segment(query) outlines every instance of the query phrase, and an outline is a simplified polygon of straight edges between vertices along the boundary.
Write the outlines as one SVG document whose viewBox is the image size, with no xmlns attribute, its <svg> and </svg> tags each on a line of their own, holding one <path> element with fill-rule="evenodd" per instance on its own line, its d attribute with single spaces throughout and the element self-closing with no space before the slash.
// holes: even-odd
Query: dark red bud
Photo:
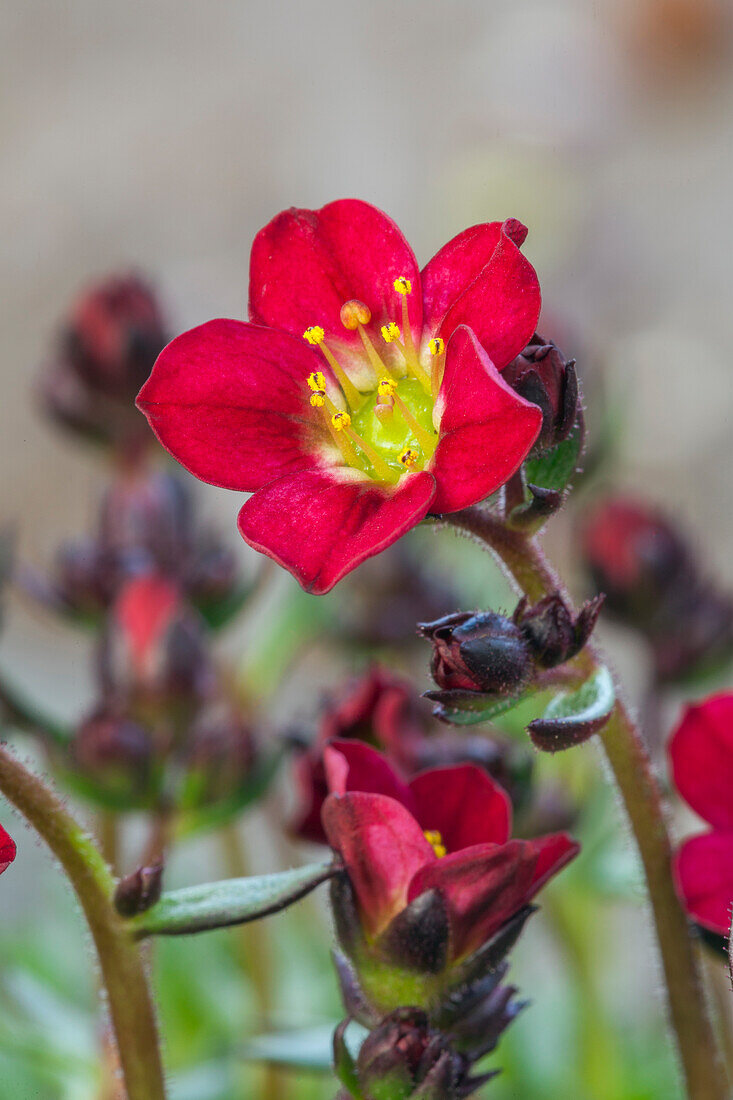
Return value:
<svg viewBox="0 0 733 1100">
<path fill-rule="evenodd" d="M 150 790 L 155 768 L 155 746 L 150 732 L 142 726 L 122 715 L 100 710 L 87 719 L 79 728 L 72 745 L 72 752 L 75 765 L 83 774 L 107 791 L 133 799 L 145 796 Z"/>
<path fill-rule="evenodd" d="M 532 606 L 528 606 L 526 600 L 521 601 L 514 613 L 514 620 L 531 647 L 534 660 L 538 667 L 548 669 L 553 668 L 571 659 L 583 648 L 592 633 L 603 603 L 603 596 L 597 597 L 584 605 L 576 617 L 559 594 L 553 593 Z"/>
<path fill-rule="evenodd" d="M 493 612 L 451 614 L 432 623 L 418 624 L 419 632 L 433 643 L 431 667 L 433 677 L 441 689 L 470 691 L 494 694 L 513 694 L 519 692 L 529 679 L 532 670 L 531 655 L 526 639 L 515 623 L 503 616 Z"/>
<path fill-rule="evenodd" d="M 240 789 L 250 773 L 255 759 L 255 748 L 251 728 L 226 705 L 206 711 L 196 719 L 188 732 L 183 752 L 183 763 L 186 773 L 183 796 L 186 806 L 210 804 L 231 797 Z"/>
<path fill-rule="evenodd" d="M 114 903 L 118 913 L 125 917 L 133 917 L 145 911 L 155 905 L 160 898 L 162 890 L 163 864 L 156 864 L 151 866 L 141 867 L 131 874 L 121 879 L 117 886 L 114 896 Z"/>
<path fill-rule="evenodd" d="M 542 426 L 532 454 L 539 454 L 555 446 L 569 435 L 580 413 L 579 389 L 574 360 L 567 360 L 554 343 L 544 341 L 539 335 L 535 335 L 529 345 L 502 372 L 504 380 L 521 396 L 540 407 L 543 415 Z"/>
</svg>

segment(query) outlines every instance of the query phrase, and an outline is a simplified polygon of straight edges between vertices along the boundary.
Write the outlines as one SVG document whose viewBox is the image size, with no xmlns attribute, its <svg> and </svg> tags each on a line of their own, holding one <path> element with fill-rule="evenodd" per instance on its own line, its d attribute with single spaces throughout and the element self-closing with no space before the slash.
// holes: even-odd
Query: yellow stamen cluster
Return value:
<svg viewBox="0 0 733 1100">
<path fill-rule="evenodd" d="M 445 348 L 444 340 L 440 337 L 435 337 L 429 341 L 429 351 L 432 356 L 436 356 L 440 355 L 444 352 Z"/>
<path fill-rule="evenodd" d="M 382 378 L 378 385 L 378 393 L 380 396 L 393 397 L 397 389 L 397 385 L 396 381 L 390 378 Z"/>
<path fill-rule="evenodd" d="M 414 448 L 406 447 L 399 456 L 399 460 L 406 468 L 411 469 L 416 465 L 419 459 L 419 454 Z"/>
<path fill-rule="evenodd" d="M 334 428 L 337 432 L 349 428 L 351 424 L 351 416 L 346 412 L 338 411 L 332 415 L 331 422 Z"/>
<path fill-rule="evenodd" d="M 325 391 L 325 378 L 322 372 L 316 371 L 310 374 L 308 378 L 308 386 L 315 392 Z"/>
<path fill-rule="evenodd" d="M 323 328 L 320 326 L 317 325 L 313 326 L 309 326 L 303 334 L 303 338 L 311 345 L 319 345 L 325 340 L 325 334 Z"/>
<path fill-rule="evenodd" d="M 443 842 L 442 834 L 436 830 L 426 830 L 424 833 L 425 839 L 429 842 L 438 858 L 442 858 L 447 854 L 447 850 Z"/>
<path fill-rule="evenodd" d="M 412 285 L 410 280 L 406 276 L 401 276 L 394 280 L 394 288 L 397 293 L 401 295 L 409 295 L 412 290 Z"/>
<path fill-rule="evenodd" d="M 399 340 L 401 335 L 399 327 L 395 322 L 389 322 L 389 323 L 381 327 L 381 333 L 385 342 L 392 343 Z"/>
</svg>

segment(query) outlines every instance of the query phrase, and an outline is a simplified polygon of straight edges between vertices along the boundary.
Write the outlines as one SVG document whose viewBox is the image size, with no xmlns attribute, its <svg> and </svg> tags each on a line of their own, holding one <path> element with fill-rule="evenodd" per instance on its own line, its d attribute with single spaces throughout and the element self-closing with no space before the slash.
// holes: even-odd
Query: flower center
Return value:
<svg viewBox="0 0 733 1100">
<path fill-rule="evenodd" d="M 365 374 L 372 382 L 363 383 L 361 374 L 359 389 L 335 353 L 339 337 L 329 340 L 321 325 L 310 326 L 303 334 L 306 341 L 320 349 L 341 391 L 329 396 L 324 374 L 315 370 L 306 381 L 311 391 L 310 404 L 319 411 L 324 432 L 340 452 L 343 462 L 377 480 L 395 484 L 407 471 L 423 469 L 433 456 L 439 438 L 433 420 L 433 412 L 441 381 L 445 348 L 441 338 L 430 340 L 431 369 L 427 372 L 420 361 L 410 323 L 407 299 L 412 290 L 410 280 L 401 275 L 393 284 L 402 299 L 402 325 L 392 320 L 380 328 L 381 339 L 375 343 L 366 328 L 371 320 L 371 311 L 362 301 L 350 300 L 341 307 L 341 322 L 347 330 L 358 331 L 363 346 L 363 359 L 370 369 Z"/>
<path fill-rule="evenodd" d="M 426 830 L 424 833 L 425 839 L 429 842 L 438 858 L 442 858 L 447 855 L 447 850 L 443 842 L 442 834 L 437 830 Z"/>
</svg>

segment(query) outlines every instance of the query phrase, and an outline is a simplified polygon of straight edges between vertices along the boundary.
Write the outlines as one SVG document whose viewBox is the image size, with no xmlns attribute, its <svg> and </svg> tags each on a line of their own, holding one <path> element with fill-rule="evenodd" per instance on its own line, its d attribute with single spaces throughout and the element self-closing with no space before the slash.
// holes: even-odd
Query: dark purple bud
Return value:
<svg viewBox="0 0 733 1100">
<path fill-rule="evenodd" d="M 434 679 L 441 689 L 508 695 L 518 693 L 529 680 L 532 670 L 531 654 L 526 638 L 515 623 L 503 616 L 493 612 L 451 614 L 432 623 L 417 624 L 419 632 L 433 643 L 431 670 Z"/>
<path fill-rule="evenodd" d="M 522 600 L 515 610 L 514 621 L 529 644 L 535 664 L 540 668 L 549 669 L 564 663 L 576 655 L 588 641 L 597 620 L 603 601 L 603 595 L 585 604 L 576 617 L 558 593 L 553 593 L 532 606 L 528 606 L 526 600 Z"/>
<path fill-rule="evenodd" d="M 367 1100 L 407 1100 L 414 1097 L 443 1098 L 453 1100 L 468 1094 L 457 1091 L 469 1075 L 465 1057 L 451 1049 L 448 1039 L 430 1027 L 427 1015 L 417 1008 L 402 1008 L 390 1014 L 365 1039 L 358 1056 L 356 1065 L 358 1082 Z"/>
<path fill-rule="evenodd" d="M 135 801 L 146 797 L 152 789 L 155 772 L 156 753 L 153 738 L 147 729 L 123 715 L 103 710 L 99 710 L 81 724 L 75 736 L 71 750 L 75 768 L 104 792 Z"/>
<path fill-rule="evenodd" d="M 243 786 L 252 770 L 255 758 L 255 746 L 252 732 L 248 724 L 225 703 L 204 710 L 195 720 L 187 733 L 182 752 L 182 761 L 185 772 L 181 804 L 187 808 L 205 805 L 220 801 L 232 796 Z"/>
<path fill-rule="evenodd" d="M 121 879 L 117 886 L 114 896 L 114 903 L 118 913 L 125 917 L 133 917 L 145 911 L 155 905 L 160 898 L 162 890 L 163 865 L 159 863 L 152 866 L 141 867 L 131 874 Z"/>
<path fill-rule="evenodd" d="M 541 409 L 543 416 L 542 428 L 533 449 L 533 454 L 540 454 L 567 438 L 580 414 L 579 389 L 574 360 L 567 360 L 554 343 L 544 341 L 539 335 L 535 335 L 529 345 L 502 372 L 504 380 L 518 393 Z"/>
</svg>

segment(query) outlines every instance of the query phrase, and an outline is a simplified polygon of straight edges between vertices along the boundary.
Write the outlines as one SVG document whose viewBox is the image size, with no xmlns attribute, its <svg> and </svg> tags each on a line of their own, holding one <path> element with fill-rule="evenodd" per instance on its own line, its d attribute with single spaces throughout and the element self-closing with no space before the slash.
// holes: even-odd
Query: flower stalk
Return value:
<svg viewBox="0 0 733 1100">
<path fill-rule="evenodd" d="M 701 967 L 685 915 L 678 901 L 672 877 L 671 844 L 665 820 L 661 791 L 641 736 L 625 704 L 617 700 L 611 718 L 599 734 L 625 807 L 643 865 L 664 974 L 670 1015 L 690 1100 L 726 1100 L 729 1094 L 722 1060 L 718 1049 L 702 985 Z M 496 557 L 518 589 L 531 601 L 537 601 L 555 591 L 564 596 L 564 588 L 533 539 L 507 528 L 501 521 L 477 505 L 443 517 L 444 522 L 476 539 Z M 575 660 L 578 667 L 590 677 L 601 665 L 593 648 L 588 645 Z"/>
<path fill-rule="evenodd" d="M 79 900 L 92 935 L 99 960 L 128 1100 L 165 1100 L 166 1094 L 155 1013 L 139 949 L 113 907 L 114 880 L 99 850 L 53 792 L 4 746 L 0 746 L 0 790 L 38 832 L 61 864 Z"/>
</svg>

